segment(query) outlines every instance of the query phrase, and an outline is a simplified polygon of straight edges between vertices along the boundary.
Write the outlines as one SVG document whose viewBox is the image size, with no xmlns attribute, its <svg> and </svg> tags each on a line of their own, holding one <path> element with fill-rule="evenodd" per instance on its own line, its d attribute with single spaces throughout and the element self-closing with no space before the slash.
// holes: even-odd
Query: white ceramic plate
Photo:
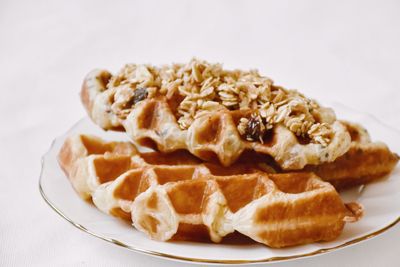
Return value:
<svg viewBox="0 0 400 267">
<path fill-rule="evenodd" d="M 66 133 L 54 141 L 49 151 L 43 156 L 42 169 L 39 186 L 41 194 L 47 203 L 60 215 L 79 229 L 99 238 L 134 251 L 176 260 L 207 263 L 256 263 L 286 260 L 316 255 L 347 247 L 375 236 L 390 228 L 400 221 L 400 170 L 399 165 L 389 178 L 366 186 L 352 189 L 341 193 L 345 201 L 357 201 L 363 204 L 365 208 L 365 217 L 359 222 L 352 224 L 347 224 L 342 234 L 337 240 L 330 242 L 318 243 L 282 249 L 272 249 L 260 244 L 253 243 L 241 244 L 216 244 L 185 242 L 160 242 L 149 240 L 146 236 L 129 225 L 117 219 L 102 213 L 92 205 L 81 200 L 72 188 L 69 182 L 58 165 L 56 157 L 61 146 L 67 136 L 76 133 L 95 134 L 108 140 L 126 140 L 124 133 L 106 132 L 94 125 L 87 117 L 79 122 Z M 393 151 L 400 153 L 400 133 L 384 125 L 369 115 L 357 112 L 338 104 L 333 105 L 339 118 L 361 123 L 368 129 L 373 139 L 385 141 Z"/>
</svg>

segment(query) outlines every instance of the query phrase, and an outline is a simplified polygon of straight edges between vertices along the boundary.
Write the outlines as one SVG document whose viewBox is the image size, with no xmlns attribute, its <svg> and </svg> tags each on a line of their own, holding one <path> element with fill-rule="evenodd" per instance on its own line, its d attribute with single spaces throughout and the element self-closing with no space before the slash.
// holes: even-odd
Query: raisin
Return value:
<svg viewBox="0 0 400 267">
<path fill-rule="evenodd" d="M 148 93 L 146 88 L 138 88 L 134 91 L 134 95 L 131 101 L 132 101 L 133 106 L 134 105 L 139 102 L 147 98 L 148 94 Z"/>
<path fill-rule="evenodd" d="M 263 136 L 265 132 L 265 128 L 262 124 L 262 123 L 261 119 L 257 116 L 251 116 L 248 123 L 246 130 L 246 138 L 253 141 L 262 139 Z"/>
</svg>

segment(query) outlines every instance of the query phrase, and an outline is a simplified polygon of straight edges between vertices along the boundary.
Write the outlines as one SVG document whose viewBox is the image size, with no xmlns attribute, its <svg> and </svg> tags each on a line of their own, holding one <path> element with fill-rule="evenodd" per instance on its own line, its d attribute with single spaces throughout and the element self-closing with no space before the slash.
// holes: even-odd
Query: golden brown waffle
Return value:
<svg viewBox="0 0 400 267">
<path fill-rule="evenodd" d="M 200 164 L 195 158 L 176 153 L 170 155 L 155 153 L 139 153 L 128 143 L 105 142 L 89 136 L 76 136 L 68 139 L 61 150 L 59 158 L 60 164 L 66 172 L 76 190 L 84 197 L 91 195 L 96 206 L 103 211 L 125 219 L 131 217 L 136 228 L 146 233 L 152 238 L 159 240 L 208 238 L 215 242 L 220 242 L 223 237 L 230 233 L 237 231 L 257 241 L 272 247 L 282 247 L 333 239 L 339 235 L 346 221 L 355 221 L 362 215 L 362 209 L 358 204 L 344 205 L 334 188 L 311 173 L 269 174 L 258 170 L 247 164 L 235 164 L 231 169 L 212 164 Z"/>
<path fill-rule="evenodd" d="M 92 195 L 87 184 L 73 177 L 82 176 L 92 170 L 88 170 L 89 161 L 95 162 L 92 164 L 107 162 L 107 166 L 114 166 L 112 172 L 117 172 L 111 176 L 116 177 L 124 171 L 137 167 L 131 161 L 132 155 L 139 155 L 135 160 L 141 159 L 138 164 L 142 164 L 143 160 L 149 164 L 156 165 L 193 164 L 199 164 L 201 161 L 190 154 L 183 151 L 179 151 L 167 154 L 156 152 L 138 154 L 134 145 L 127 142 L 105 142 L 93 136 L 83 135 L 69 138 L 66 142 L 60 154 L 61 164 L 74 185 L 74 187 L 84 198 L 88 198 Z M 371 142 L 369 135 L 362 127 L 356 124 L 347 122 L 342 122 L 346 126 L 352 137 L 351 149 L 345 154 L 333 162 L 319 165 L 307 165 L 304 170 L 316 173 L 318 176 L 334 185 L 338 190 L 352 186 L 363 184 L 382 178 L 389 174 L 394 168 L 399 160 L 399 156 L 390 151 L 387 146 L 382 143 L 376 142 Z M 244 153 L 235 164 L 227 168 L 222 168 L 214 164 L 209 164 L 209 166 L 214 166 L 214 172 L 239 169 L 239 173 L 243 170 L 258 170 L 272 172 L 281 172 L 281 170 L 270 160 L 260 155 L 256 155 L 252 153 Z M 126 163 L 120 171 L 114 171 L 119 169 L 120 162 L 120 158 L 125 159 Z M 76 161 L 78 162 L 72 166 L 65 166 Z"/>
<path fill-rule="evenodd" d="M 200 160 L 183 151 L 179 151 L 169 154 L 163 154 L 155 152 L 144 153 L 140 154 L 135 147 L 135 146 L 128 142 L 108 142 L 91 135 L 77 135 L 67 138 L 62 147 L 58 156 L 59 164 L 70 180 L 74 188 L 81 197 L 86 200 L 90 200 L 94 189 L 101 184 L 114 179 L 129 170 L 136 168 L 145 164 L 164 165 L 179 164 L 179 165 L 200 163 Z"/>
<path fill-rule="evenodd" d="M 95 171 L 89 167 L 93 164 L 87 162 L 95 162 L 97 166 L 104 166 L 104 168 L 97 168 L 96 171 L 100 177 L 110 179 L 115 178 L 121 174 L 128 168 L 130 168 L 130 156 L 138 153 L 135 147 L 128 142 L 105 142 L 101 139 L 94 136 L 84 135 L 79 135 L 68 138 L 65 142 L 58 156 L 60 165 L 70 180 L 74 188 L 83 199 L 90 199 L 91 195 L 91 191 L 89 183 L 80 177 L 88 177 Z"/>
<path fill-rule="evenodd" d="M 352 141 L 349 151 L 342 156 L 338 158 L 333 162 L 320 164 L 315 166 L 306 166 L 304 170 L 313 172 L 325 180 L 330 182 L 337 189 L 341 189 L 368 183 L 382 178 L 388 175 L 395 167 L 399 160 L 399 156 L 389 150 L 389 149 L 383 142 L 372 142 L 368 133 L 362 126 L 354 123 L 342 122 L 347 128 L 351 136 Z"/>
<path fill-rule="evenodd" d="M 82 101 L 89 115 L 95 123 L 105 129 L 124 129 L 135 143 L 157 149 L 164 153 L 184 149 L 189 151 L 196 156 L 207 161 L 218 160 L 223 166 L 230 166 L 247 150 L 271 156 L 281 168 L 289 170 L 300 169 L 307 165 L 316 165 L 326 162 L 331 162 L 345 153 L 350 148 L 350 136 L 344 125 L 335 119 L 333 112 L 329 109 L 320 107 L 317 120 L 321 123 L 329 126 L 331 130 L 329 143 L 323 144 L 299 137 L 287 127 L 277 123 L 267 134 L 257 141 L 249 141 L 239 133 L 238 126 L 242 120 L 250 120 L 256 110 L 252 109 L 231 110 L 222 105 L 217 109 L 194 118 L 190 125 L 186 125 L 187 129 L 182 129 L 178 123 L 178 113 L 177 108 L 184 98 L 177 92 L 165 95 L 159 94 L 147 98 L 147 93 L 134 104 L 127 102 L 120 105 L 115 112 L 115 100 L 127 95 L 135 102 L 134 91 L 126 87 L 120 90 L 116 87 L 107 86 L 112 75 L 108 71 L 102 70 L 95 70 L 88 74 L 83 84 L 81 95 Z M 298 127 L 302 129 L 304 124 L 295 124 L 293 121 L 292 128 Z"/>
</svg>

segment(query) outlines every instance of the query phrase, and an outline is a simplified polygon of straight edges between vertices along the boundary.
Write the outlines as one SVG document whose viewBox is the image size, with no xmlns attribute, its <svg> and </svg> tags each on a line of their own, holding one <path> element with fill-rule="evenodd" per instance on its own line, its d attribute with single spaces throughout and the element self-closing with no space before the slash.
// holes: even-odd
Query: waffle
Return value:
<svg viewBox="0 0 400 267">
<path fill-rule="evenodd" d="M 76 192 L 85 200 L 90 200 L 93 192 L 99 185 L 108 181 L 114 180 L 119 176 L 129 170 L 136 168 L 145 164 L 182 164 L 182 165 L 199 163 L 200 161 L 186 152 L 180 151 L 170 154 L 162 154 L 155 152 L 151 152 L 140 154 L 137 150 L 135 146 L 128 142 L 121 142 L 105 141 L 95 136 L 89 135 L 77 135 L 67 138 L 62 147 L 58 156 L 60 166 L 68 177 Z"/>
<path fill-rule="evenodd" d="M 156 152 L 152 152 L 139 154 L 134 145 L 128 142 L 106 142 L 96 137 L 88 135 L 72 136 L 66 141 L 60 153 L 60 163 L 78 193 L 85 199 L 90 198 L 92 193 L 88 184 L 78 177 L 88 177 L 88 173 L 96 173 L 93 169 L 88 168 L 96 163 L 105 161 L 110 166 L 117 165 L 112 169 L 116 170 L 121 158 L 128 162 L 121 170 L 116 172 L 112 177 L 116 177 L 125 171 L 134 168 L 139 164 L 147 163 L 152 165 L 197 164 L 202 163 L 199 159 L 184 151 L 178 151 L 167 154 Z M 350 150 L 333 162 L 319 165 L 307 165 L 303 171 L 313 172 L 326 181 L 330 182 L 338 190 L 363 184 L 383 178 L 393 170 L 399 159 L 398 155 L 391 152 L 383 143 L 371 141 L 368 133 L 359 125 L 347 122 L 342 122 L 350 133 L 352 140 Z M 216 171 L 226 172 L 229 170 L 233 171 L 256 170 L 266 171 L 271 173 L 283 171 L 274 162 L 263 156 L 251 153 L 243 153 L 235 164 L 226 169 L 214 164 L 208 164 Z M 100 182 L 92 182 L 92 188 L 96 188 Z M 136 155 L 133 161 L 136 165 L 132 163 L 131 158 Z"/>
<path fill-rule="evenodd" d="M 389 148 L 383 142 L 372 142 L 368 133 L 363 127 L 357 124 L 348 122 L 342 122 L 346 127 L 351 135 L 351 145 L 349 150 L 342 156 L 338 158 L 333 162 L 320 164 L 315 166 L 306 166 L 303 170 L 313 172 L 325 180 L 330 182 L 338 190 L 354 186 L 368 183 L 382 178 L 388 175 L 395 167 L 399 160 L 399 156 L 389 150 Z"/>
<path fill-rule="evenodd" d="M 230 106 L 230 101 L 222 101 L 227 93 L 223 91 L 219 92 L 220 98 L 216 97 L 222 104 L 212 101 L 205 102 L 201 99 L 196 102 L 198 106 L 204 106 L 205 112 L 199 113 L 188 121 L 182 122 L 180 113 L 188 114 L 181 110 L 184 97 L 177 89 L 162 93 L 152 85 L 147 88 L 150 93 L 143 93 L 136 97 L 135 92 L 139 92 L 137 88 L 133 90 L 126 84 L 122 86 L 113 86 L 112 84 L 121 84 L 128 81 L 120 81 L 118 76 L 112 76 L 107 70 L 94 70 L 87 75 L 82 86 L 81 99 L 91 119 L 102 128 L 108 130 L 125 130 L 130 138 L 137 144 L 159 150 L 164 153 L 168 153 L 179 150 L 187 150 L 204 161 L 218 161 L 225 166 L 231 165 L 246 151 L 253 151 L 270 156 L 279 164 L 280 168 L 288 170 L 297 170 L 302 169 L 307 165 L 317 165 L 327 162 L 332 162 L 337 158 L 343 155 L 350 147 L 350 136 L 344 125 L 336 119 L 334 113 L 329 109 L 313 104 L 318 112 L 311 116 L 313 120 L 317 120 L 319 125 L 324 125 L 330 129 L 330 133 L 325 136 L 315 134 L 314 141 L 300 133 L 312 124 L 301 121 L 305 117 L 291 118 L 278 115 L 275 121 L 282 121 L 285 117 L 286 125 L 281 124 L 261 126 L 260 121 L 254 120 L 255 114 L 264 114 L 259 108 L 250 107 L 246 108 Z M 240 123 L 253 121 L 256 126 L 247 137 L 240 133 Z M 141 73 L 137 73 L 135 77 L 131 79 L 133 86 L 137 84 L 143 75 L 152 75 L 147 68 L 138 66 L 137 69 L 147 69 Z M 268 85 L 272 92 L 283 92 L 284 88 Z M 261 128 L 271 127 L 264 135 L 258 136 Z M 152 83 L 160 77 L 151 78 Z M 301 96 L 301 101 L 309 101 Z M 193 112 L 192 105 L 188 111 Z M 311 136 L 313 130 L 308 130 Z M 249 122 L 246 129 L 250 129 Z M 323 130 L 316 130 L 322 134 Z M 311 105 L 307 110 L 312 110 Z"/>
<path fill-rule="evenodd" d="M 270 174 L 260 173 L 243 175 L 225 176 L 206 175 L 207 179 L 192 179 L 154 186 L 137 196 L 132 205 L 132 219 L 135 227 L 153 239 L 164 241 L 172 239 L 185 239 L 190 238 L 194 235 L 204 235 L 214 242 L 220 242 L 224 236 L 235 231 L 247 236 L 260 243 L 276 248 L 298 245 L 312 242 L 333 240 L 339 236 L 346 222 L 352 222 L 358 220 L 362 213 L 361 207 L 355 202 L 348 206 L 344 205 L 338 194 L 332 186 L 310 173 Z M 201 228 L 207 230 L 202 233 Z"/>
<path fill-rule="evenodd" d="M 220 242 L 224 236 L 236 231 L 270 247 L 284 247 L 319 241 L 332 240 L 340 234 L 346 221 L 357 221 L 362 214 L 362 209 L 356 202 L 345 206 L 333 187 L 310 173 L 269 174 L 261 171 L 250 164 L 236 164 L 229 168 L 207 163 L 199 163 L 196 158 L 177 152 L 168 155 L 155 152 L 139 153 L 130 143 L 118 142 L 103 142 L 97 138 L 89 136 L 73 136 L 65 142 L 59 154 L 59 162 L 71 181 L 76 191 L 85 199 L 92 197 L 94 204 L 102 211 L 127 220 L 132 219 L 134 226 L 156 240 L 188 240 L 209 239 L 214 242 Z"/>
</svg>

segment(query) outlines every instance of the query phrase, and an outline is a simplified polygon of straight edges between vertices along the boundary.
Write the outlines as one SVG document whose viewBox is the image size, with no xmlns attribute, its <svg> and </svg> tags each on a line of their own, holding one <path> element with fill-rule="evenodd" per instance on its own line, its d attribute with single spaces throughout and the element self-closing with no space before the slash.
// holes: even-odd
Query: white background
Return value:
<svg viewBox="0 0 400 267">
<path fill-rule="evenodd" d="M 336 101 L 372 114 L 387 124 L 400 129 L 400 1 L 143 1 L 2 1 L 0 3 L 0 256 L 0 266 L 174 266 L 170 262 L 131 252 L 94 238 L 76 229 L 51 210 L 41 198 L 38 189 L 41 156 L 49 146 L 54 137 L 61 134 L 85 114 L 78 97 L 82 79 L 91 68 L 100 67 L 115 71 L 128 62 L 156 64 L 187 61 L 194 56 L 213 62 L 222 62 L 228 68 L 257 68 L 276 82 L 289 88 L 297 88 L 307 95 L 324 102 Z M 400 225 L 378 237 L 348 249 L 316 257 L 291 262 L 290 266 L 394 266 L 400 263 Z"/>
</svg>

